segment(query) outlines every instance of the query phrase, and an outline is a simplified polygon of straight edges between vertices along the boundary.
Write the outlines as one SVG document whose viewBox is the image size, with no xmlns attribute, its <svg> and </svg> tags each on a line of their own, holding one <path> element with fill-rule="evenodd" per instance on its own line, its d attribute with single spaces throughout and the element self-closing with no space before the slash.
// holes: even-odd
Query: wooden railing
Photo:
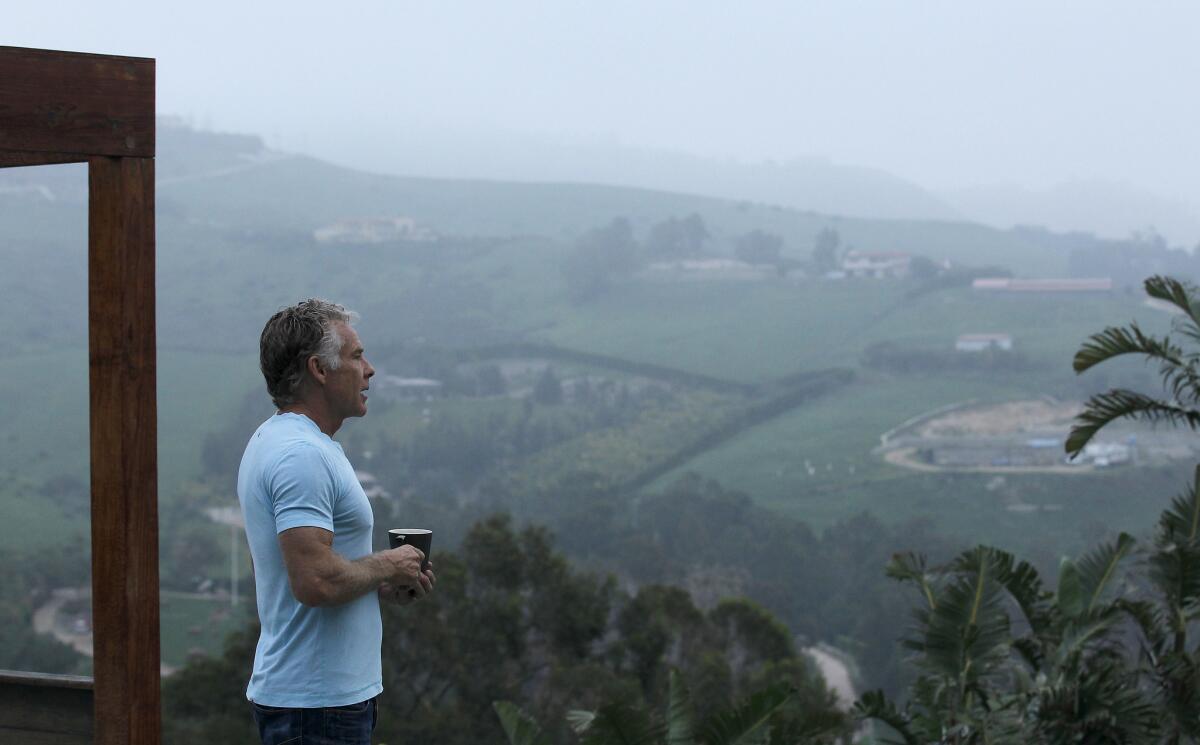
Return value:
<svg viewBox="0 0 1200 745">
<path fill-rule="evenodd" d="M 90 745 L 93 741 L 93 679 L 89 677 L 56 675 L 0 670 L 0 742 L 24 745 Z"/>
</svg>

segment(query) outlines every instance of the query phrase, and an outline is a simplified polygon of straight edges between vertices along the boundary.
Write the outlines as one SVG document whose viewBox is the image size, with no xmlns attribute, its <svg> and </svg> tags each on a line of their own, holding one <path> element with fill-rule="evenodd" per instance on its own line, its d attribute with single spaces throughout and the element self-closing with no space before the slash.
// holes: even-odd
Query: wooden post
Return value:
<svg viewBox="0 0 1200 745">
<path fill-rule="evenodd" d="M 96 156 L 89 159 L 89 344 L 91 455 L 95 717 L 95 745 L 157 745 L 161 737 L 157 496 L 154 181 L 154 159 Z"/>
<path fill-rule="evenodd" d="M 0 46 L 0 168 L 87 161 L 89 165 L 89 343 L 92 515 L 92 583 L 96 745 L 158 745 L 161 737 L 157 501 L 154 180 L 155 128 L 155 61 L 150 59 Z"/>
</svg>

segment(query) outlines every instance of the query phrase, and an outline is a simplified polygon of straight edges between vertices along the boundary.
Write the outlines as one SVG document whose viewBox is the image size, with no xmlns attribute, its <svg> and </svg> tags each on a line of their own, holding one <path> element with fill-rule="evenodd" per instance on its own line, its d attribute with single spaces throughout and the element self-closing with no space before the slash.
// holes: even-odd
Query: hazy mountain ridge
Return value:
<svg viewBox="0 0 1200 745">
<path fill-rule="evenodd" d="M 486 179 L 513 182 L 561 182 L 603 184 L 675 192 L 742 201 L 763 202 L 818 213 L 867 218 L 961 220 L 963 216 L 940 197 L 910 181 L 880 169 L 835 163 L 821 156 L 752 163 L 602 141 L 578 142 L 530 134 L 508 133 L 487 134 L 430 132 L 395 136 L 395 151 L 361 153 L 350 143 L 324 157 L 365 170 L 456 179 Z"/>
<path fill-rule="evenodd" d="M 943 197 L 971 219 L 1003 229 L 1021 225 L 1039 225 L 1059 232 L 1084 231 L 1108 238 L 1123 239 L 1135 234 L 1160 234 L 1171 244 L 1192 247 L 1200 243 L 1200 207 L 1181 199 L 1164 196 L 1129 184 L 1094 180 L 1081 180 L 1059 184 L 1047 189 L 1037 190 L 1010 185 L 986 185 L 944 192 Z"/>
</svg>

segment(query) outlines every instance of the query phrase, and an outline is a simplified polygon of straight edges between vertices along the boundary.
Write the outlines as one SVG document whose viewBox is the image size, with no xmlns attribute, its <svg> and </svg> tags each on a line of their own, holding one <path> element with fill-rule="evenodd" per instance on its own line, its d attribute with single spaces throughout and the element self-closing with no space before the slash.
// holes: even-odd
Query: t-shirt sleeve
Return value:
<svg viewBox="0 0 1200 745">
<path fill-rule="evenodd" d="M 336 494 L 334 474 L 323 455 L 318 448 L 308 445 L 292 447 L 282 455 L 271 472 L 268 484 L 277 533 L 296 527 L 317 527 L 333 531 L 333 517 Z"/>
</svg>

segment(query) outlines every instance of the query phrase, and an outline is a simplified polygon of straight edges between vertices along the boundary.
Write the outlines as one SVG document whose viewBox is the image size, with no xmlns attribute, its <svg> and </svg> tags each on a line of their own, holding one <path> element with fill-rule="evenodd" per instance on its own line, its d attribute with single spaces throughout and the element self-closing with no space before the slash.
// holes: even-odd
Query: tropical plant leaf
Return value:
<svg viewBox="0 0 1200 745">
<path fill-rule="evenodd" d="M 1190 321 L 1191 329 L 1182 331 L 1195 339 L 1200 340 L 1200 307 L 1191 301 L 1196 292 L 1194 287 L 1170 277 L 1159 275 L 1148 277 L 1144 282 L 1144 287 L 1147 294 L 1153 298 L 1169 303 L 1181 310 Z"/>
<path fill-rule="evenodd" d="M 1009 633 L 1009 616 L 1005 606 L 1005 589 L 998 579 L 1000 568 L 993 549 L 983 547 L 963 553 L 954 563 L 954 578 L 940 591 L 938 605 L 924 617 L 920 646 L 924 663 L 934 672 L 955 681 L 959 690 L 964 693 L 974 681 L 991 673 L 1008 655 Z"/>
<path fill-rule="evenodd" d="M 667 716 L 667 745 L 693 745 L 695 741 L 695 722 L 690 693 L 682 677 L 677 670 L 672 669 L 669 678 L 669 698 Z"/>
<path fill-rule="evenodd" d="M 1162 513 L 1155 538 L 1155 548 L 1148 559 L 1150 580 L 1161 594 L 1165 604 L 1164 618 L 1173 635 L 1173 647 L 1176 652 L 1182 652 L 1185 645 L 1189 625 L 1200 616 L 1200 467 L 1198 465 L 1193 483 L 1186 491 L 1173 499 L 1169 508 Z"/>
<path fill-rule="evenodd" d="M 1124 389 L 1115 389 L 1089 398 L 1082 413 L 1078 415 L 1065 444 L 1065 451 L 1073 458 L 1079 454 L 1101 428 L 1118 419 L 1126 418 L 1150 422 L 1168 422 L 1176 424 L 1184 424 L 1193 429 L 1200 428 L 1200 410 L 1189 408 Z"/>
<path fill-rule="evenodd" d="M 1037 706 L 1036 730 L 1040 735 L 1038 742 L 1108 743 L 1113 742 L 1146 743 L 1159 741 L 1156 737 L 1163 714 L 1161 708 L 1137 685 L 1127 669 L 1114 661 L 1097 660 L 1097 664 L 1042 690 Z"/>
<path fill-rule="evenodd" d="M 883 742 L 898 745 L 921 745 L 921 740 L 910 729 L 908 716 L 898 710 L 893 702 L 888 699 L 881 690 L 865 692 L 853 707 L 853 713 L 856 719 L 861 720 L 875 719 L 881 721 L 903 738 L 902 740 L 887 740 Z"/>
<path fill-rule="evenodd" d="M 1193 482 L 1190 488 L 1182 494 L 1174 498 L 1169 508 L 1162 513 L 1159 525 L 1160 537 L 1172 543 L 1181 543 L 1189 545 L 1200 544 L 1200 464 L 1195 468 Z"/>
<path fill-rule="evenodd" d="M 701 740 L 707 745 L 749 745 L 757 735 L 761 734 L 760 730 L 766 723 L 770 716 L 794 695 L 794 688 L 785 684 L 776 684 L 761 690 L 727 710 L 717 712 L 707 718 L 701 728 Z"/>
<path fill-rule="evenodd" d="M 584 710 L 570 710 L 566 713 L 565 718 L 572 731 L 578 734 L 584 733 L 590 727 L 596 716 L 595 712 Z"/>
<path fill-rule="evenodd" d="M 1081 373 L 1103 362 L 1128 354 L 1138 354 L 1157 360 L 1161 363 L 1176 366 L 1186 365 L 1183 350 L 1172 342 L 1169 337 L 1158 338 L 1145 334 L 1135 322 L 1126 327 L 1107 327 L 1102 331 L 1089 337 L 1075 354 L 1073 361 L 1073 367 L 1076 373 Z"/>
<path fill-rule="evenodd" d="M 1157 659 L 1168 649 L 1168 634 L 1164 621 L 1162 613 L 1154 603 L 1147 601 L 1139 601 L 1124 599 L 1118 599 L 1115 603 L 1116 607 L 1132 619 L 1141 633 L 1143 653 L 1152 667 L 1157 664 Z"/>
<path fill-rule="evenodd" d="M 1046 600 L 1051 596 L 1043 590 L 1041 578 L 1036 569 L 1026 561 L 1017 562 L 1012 554 L 995 548 L 979 546 L 960 555 L 950 566 L 953 571 L 972 571 L 983 560 L 991 561 L 994 580 L 1000 583 L 1016 603 L 1035 633 L 1040 632 L 1049 622 Z"/>
<path fill-rule="evenodd" d="M 1069 618 L 1078 618 L 1097 610 L 1105 593 L 1112 585 L 1115 580 L 1120 563 L 1133 549 L 1135 541 L 1129 534 L 1121 533 L 1116 542 L 1103 545 L 1074 562 L 1066 559 L 1061 564 L 1057 602 L 1060 613 Z"/>
<path fill-rule="evenodd" d="M 493 706 L 508 739 L 509 745 L 550 745 L 549 741 L 537 723 L 528 715 L 513 703 L 505 701 L 495 701 Z"/>
<path fill-rule="evenodd" d="M 1197 358 L 1195 354 L 1187 354 L 1168 337 L 1156 337 L 1145 334 L 1135 322 L 1126 327 L 1110 327 L 1090 337 L 1077 352 L 1073 361 L 1075 372 L 1081 373 L 1100 363 L 1123 355 L 1137 354 L 1158 362 L 1163 385 L 1173 399 L 1195 402 L 1200 398 L 1200 372 L 1197 368 Z M 1198 333 L 1194 323 L 1190 321 L 1185 333 L 1190 336 Z"/>
<path fill-rule="evenodd" d="M 622 703 L 609 703 L 596 710 L 590 722 L 580 734 L 580 745 L 646 745 L 660 739 L 664 733 L 664 728 L 653 720 L 645 710 Z"/>
<path fill-rule="evenodd" d="M 935 608 L 937 604 L 931 576 L 927 568 L 927 561 L 924 555 L 908 552 L 894 554 L 891 560 L 885 569 L 886 576 L 895 580 L 911 582 L 917 585 L 922 592 L 927 604 L 930 609 Z"/>
</svg>

